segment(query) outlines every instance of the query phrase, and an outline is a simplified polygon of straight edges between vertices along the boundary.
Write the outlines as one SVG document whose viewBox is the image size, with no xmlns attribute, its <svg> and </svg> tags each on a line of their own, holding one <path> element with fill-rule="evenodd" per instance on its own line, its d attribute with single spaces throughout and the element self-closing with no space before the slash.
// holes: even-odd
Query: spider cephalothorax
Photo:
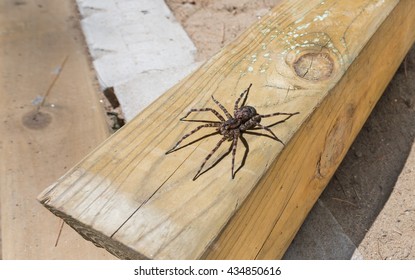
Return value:
<svg viewBox="0 0 415 280">
<path fill-rule="evenodd" d="M 229 113 L 225 107 L 212 96 L 212 99 L 224 113 L 226 115 L 227 119 L 226 119 L 217 111 L 211 108 L 192 109 L 183 117 L 179 120 L 187 121 L 184 119 L 189 116 L 192 112 L 209 111 L 213 113 L 220 121 L 213 121 L 206 124 L 200 125 L 187 134 L 182 137 L 166 154 L 176 151 L 180 143 L 185 139 L 202 128 L 207 127 L 216 127 L 217 133 L 223 136 L 212 151 L 207 155 L 193 179 L 196 180 L 200 174 L 205 164 L 218 149 L 222 143 L 226 140 L 232 141 L 232 167 L 231 174 L 233 179 L 235 175 L 234 166 L 237 143 L 239 138 L 243 139 L 241 134 L 243 133 L 256 128 L 264 129 L 270 133 L 273 139 L 283 144 L 284 144 L 272 131 L 268 126 L 264 126 L 260 124 L 262 118 L 265 118 L 280 115 L 284 115 L 288 117 L 277 123 L 282 123 L 294 115 L 298 114 L 298 112 L 292 113 L 283 113 L 279 112 L 270 114 L 262 115 L 258 114 L 255 108 L 251 106 L 244 106 L 248 94 L 252 84 L 250 84 L 248 88 L 236 99 L 234 106 L 234 117 Z M 239 103 L 245 95 L 245 98 L 240 107 Z"/>
</svg>

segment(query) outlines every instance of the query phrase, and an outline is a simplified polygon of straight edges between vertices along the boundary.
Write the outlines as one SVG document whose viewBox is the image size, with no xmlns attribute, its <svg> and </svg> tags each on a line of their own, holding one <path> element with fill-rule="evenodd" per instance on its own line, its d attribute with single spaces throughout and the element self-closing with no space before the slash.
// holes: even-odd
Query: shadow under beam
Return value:
<svg viewBox="0 0 415 280">
<path fill-rule="evenodd" d="M 354 251 L 350 249 L 352 244 L 357 248 L 382 209 L 389 197 L 403 168 L 414 142 L 415 128 L 415 46 L 410 51 L 364 125 L 335 174 L 309 215 L 285 255 L 284 259 L 350 259 Z M 333 222 L 335 222 L 340 230 L 339 234 L 333 234 Z M 324 217 L 333 217 L 328 219 Z"/>
</svg>

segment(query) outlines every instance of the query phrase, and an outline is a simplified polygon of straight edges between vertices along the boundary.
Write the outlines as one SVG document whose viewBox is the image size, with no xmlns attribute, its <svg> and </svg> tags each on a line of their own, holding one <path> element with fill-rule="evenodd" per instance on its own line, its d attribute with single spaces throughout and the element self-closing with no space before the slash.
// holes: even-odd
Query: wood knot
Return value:
<svg viewBox="0 0 415 280">
<path fill-rule="evenodd" d="M 37 110 L 34 110 L 24 115 L 22 121 L 24 126 L 30 129 L 40 130 L 46 127 L 51 123 L 52 119 L 51 115 Z"/>
<path fill-rule="evenodd" d="M 324 80 L 328 78 L 332 75 L 334 67 L 334 62 L 328 53 L 324 52 L 318 53 L 306 53 L 302 55 L 294 62 L 293 66 L 295 71 L 298 76 L 304 79 L 313 81 L 317 81 Z"/>
</svg>

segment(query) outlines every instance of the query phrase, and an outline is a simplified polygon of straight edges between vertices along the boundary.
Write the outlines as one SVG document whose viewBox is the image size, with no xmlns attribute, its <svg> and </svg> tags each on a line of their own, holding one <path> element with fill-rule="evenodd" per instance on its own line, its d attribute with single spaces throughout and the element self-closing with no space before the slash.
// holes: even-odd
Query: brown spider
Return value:
<svg viewBox="0 0 415 280">
<path fill-rule="evenodd" d="M 177 148 L 182 141 L 199 130 L 206 127 L 217 127 L 215 134 L 223 135 L 212 151 L 207 155 L 193 179 L 194 181 L 199 177 L 204 166 L 210 158 L 218 149 L 225 140 L 232 141 L 232 166 L 231 175 L 233 180 L 235 176 L 234 165 L 238 138 L 242 138 L 242 133 L 257 128 L 263 129 L 267 131 L 271 134 L 273 139 L 284 145 L 284 144 L 272 131 L 269 127 L 260 124 L 261 119 L 264 118 L 280 115 L 286 115 L 288 117 L 274 124 L 276 124 L 284 122 L 294 115 L 299 114 L 299 112 L 291 113 L 283 113 L 279 112 L 270 114 L 262 115 L 258 114 L 255 108 L 251 106 L 245 106 L 244 104 L 246 100 L 252 84 L 250 84 L 248 88 L 236 99 L 234 106 L 234 116 L 231 115 L 221 103 L 211 96 L 212 99 L 224 113 L 227 118 L 227 120 L 218 112 L 211 108 L 191 109 L 185 116 L 180 119 L 182 121 L 192 121 L 190 120 L 184 120 L 193 112 L 210 111 L 221 121 L 207 121 L 210 123 L 200 125 L 184 136 L 170 149 L 165 154 L 172 153 L 180 148 Z M 245 98 L 240 107 L 239 103 L 245 94 Z M 207 122 L 205 121 L 193 120 L 196 122 Z"/>
</svg>

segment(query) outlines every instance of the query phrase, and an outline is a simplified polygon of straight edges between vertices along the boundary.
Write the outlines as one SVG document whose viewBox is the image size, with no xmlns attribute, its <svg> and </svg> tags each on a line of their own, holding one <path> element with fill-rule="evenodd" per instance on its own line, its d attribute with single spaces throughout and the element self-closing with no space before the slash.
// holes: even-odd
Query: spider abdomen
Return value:
<svg viewBox="0 0 415 280">
<path fill-rule="evenodd" d="M 243 106 L 234 112 L 235 118 L 236 119 L 240 120 L 243 124 L 244 123 L 249 120 L 253 117 L 257 115 L 256 109 L 254 107 L 250 106 Z"/>
</svg>

